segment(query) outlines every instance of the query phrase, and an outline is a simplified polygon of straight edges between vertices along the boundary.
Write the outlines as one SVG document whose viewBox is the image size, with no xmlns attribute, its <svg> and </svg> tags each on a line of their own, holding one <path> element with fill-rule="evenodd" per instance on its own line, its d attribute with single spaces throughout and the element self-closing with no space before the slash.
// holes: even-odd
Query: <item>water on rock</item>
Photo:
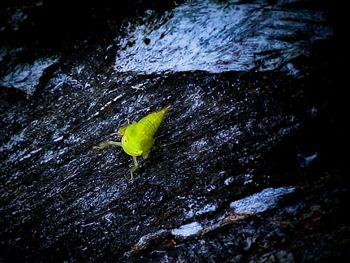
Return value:
<svg viewBox="0 0 350 263">
<path fill-rule="evenodd" d="M 69 9 L 67 20 L 51 24 L 57 30 L 54 45 L 40 34 L 43 11 L 50 22 L 50 11 L 63 10 L 66 3 L 47 4 L 46 0 L 25 5 L 19 1 L 5 4 L 0 13 L 0 21 L 6 21 L 0 31 L 5 40 L 0 47 L 0 181 L 0 261 L 129 262 L 322 262 L 346 258 L 349 254 L 349 217 L 345 213 L 349 196 L 349 183 L 345 175 L 346 157 L 341 154 L 347 134 L 342 124 L 345 120 L 340 86 L 339 57 L 333 27 L 326 10 L 304 1 L 187 1 L 176 4 L 170 1 L 160 6 L 144 1 L 129 1 L 135 12 L 106 8 L 96 9 L 88 5 L 81 9 Z M 168 104 L 172 107 L 157 134 L 155 144 L 147 160 L 141 160 L 133 182 L 128 178 L 132 160 L 119 147 L 97 152 L 92 147 L 105 140 L 121 140 L 114 133 L 122 126 Z M 28 33 L 36 32 L 37 42 L 25 37 Z M 72 23 L 78 19 L 72 13 L 83 19 L 77 24 Z M 70 22 L 76 26 L 65 27 Z"/>
</svg>

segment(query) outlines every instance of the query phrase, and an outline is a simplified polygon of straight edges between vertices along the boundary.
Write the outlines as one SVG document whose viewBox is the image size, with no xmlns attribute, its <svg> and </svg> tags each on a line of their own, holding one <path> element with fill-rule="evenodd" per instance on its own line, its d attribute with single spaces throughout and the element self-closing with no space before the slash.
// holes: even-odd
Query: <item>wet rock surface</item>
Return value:
<svg viewBox="0 0 350 263">
<path fill-rule="evenodd" d="M 180 20 L 175 10 L 190 8 L 185 4 L 172 9 L 173 3 L 166 4 L 166 8 L 152 6 L 145 1 L 131 1 L 142 17 L 136 19 L 130 10 L 123 18 L 113 18 L 113 9 L 104 9 L 108 22 L 98 27 L 98 37 L 92 37 L 88 29 L 71 42 L 61 34 L 63 47 L 51 47 L 51 41 L 44 41 L 36 48 L 17 36 L 26 33 L 26 23 L 32 22 L 35 29 L 35 10 L 46 7 L 45 1 L 40 5 L 8 5 L 0 14 L 8 22 L 0 32 L 6 40 L 0 50 L 1 61 L 0 90 L 0 241 L 2 261 L 137 262 L 324 262 L 331 260 L 345 261 L 349 255 L 349 216 L 345 213 L 348 208 L 349 184 L 346 174 L 346 140 L 344 101 L 342 90 L 341 55 L 337 32 L 324 9 L 299 1 L 214 1 L 216 12 L 230 12 L 259 6 L 275 15 L 292 14 L 293 20 L 282 25 L 288 37 L 287 50 L 280 49 L 276 60 L 262 59 L 272 68 L 261 70 L 256 67 L 254 56 L 249 57 L 248 69 L 258 69 L 246 71 L 232 60 L 224 67 L 213 67 L 222 53 L 224 58 L 233 48 L 225 42 L 199 44 L 199 49 L 212 54 L 215 48 L 215 59 L 192 57 L 191 63 L 197 71 L 188 71 L 184 68 L 153 67 L 145 62 L 145 70 L 124 66 L 140 55 L 149 56 L 149 49 L 166 51 L 172 48 L 165 39 L 152 47 L 154 39 L 147 34 L 132 45 L 119 46 L 134 40 L 125 29 L 155 26 L 154 33 L 170 24 L 181 40 L 184 35 L 172 18 Z M 133 182 L 128 179 L 132 160 L 119 147 L 97 152 L 91 148 L 104 140 L 119 140 L 115 133 L 119 127 L 167 104 L 173 105 L 157 134 L 149 159 L 141 161 Z M 251 36 L 265 18 L 253 12 L 254 19 L 246 33 Z M 298 15 L 310 15 L 302 22 L 303 38 L 294 30 Z M 85 8 L 83 14 L 95 14 L 93 21 L 101 21 L 104 11 Z M 185 47 L 174 52 L 174 59 L 179 62 L 188 51 Z M 269 54 L 276 54 L 272 46 L 264 45 Z M 289 56 L 290 47 L 302 52 Z M 198 27 L 190 21 L 182 29 Z M 157 9 L 156 13 L 142 11 L 148 7 Z M 206 15 L 204 6 L 194 6 Z M 309 41 L 305 46 L 299 41 L 306 37 Z M 264 30 L 263 44 L 269 42 Z M 322 30 L 315 33 L 315 22 Z M 273 27 L 273 33 L 285 34 Z M 164 62 L 160 56 L 154 63 Z M 126 56 L 129 51 L 135 55 Z"/>
<path fill-rule="evenodd" d="M 263 71 L 273 70 L 285 64 L 292 59 L 308 52 L 311 45 L 316 41 L 328 39 L 333 33 L 327 22 L 324 12 L 307 9 L 289 9 L 268 5 L 266 1 L 251 1 L 253 3 L 239 4 L 234 0 L 223 3 L 207 0 L 205 1 L 189 1 L 175 8 L 172 13 L 168 13 L 160 18 L 144 22 L 136 27 L 132 24 L 126 27 L 127 37 L 117 38 L 117 42 L 121 49 L 117 56 L 115 68 L 121 71 L 135 71 L 150 73 L 161 71 L 176 71 L 203 70 L 211 72 L 240 71 L 255 70 Z"/>
</svg>

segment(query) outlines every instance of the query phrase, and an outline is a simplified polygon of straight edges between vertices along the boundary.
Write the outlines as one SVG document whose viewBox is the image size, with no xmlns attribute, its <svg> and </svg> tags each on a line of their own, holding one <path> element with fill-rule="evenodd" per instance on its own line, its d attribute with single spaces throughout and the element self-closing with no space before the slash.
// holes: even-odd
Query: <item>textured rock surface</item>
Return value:
<svg viewBox="0 0 350 263">
<path fill-rule="evenodd" d="M 229 71 L 214 73 L 203 71 L 160 72 L 149 74 L 116 69 L 116 58 L 125 52 L 118 45 L 120 39 L 128 40 L 129 34 L 117 35 L 125 27 L 120 18 L 113 20 L 111 9 L 84 9 L 81 16 L 90 22 L 88 14 L 95 14 L 91 21 L 100 21 L 105 11 L 108 22 L 98 27 L 98 38 L 92 37 L 87 27 L 73 42 L 68 41 L 75 31 L 60 35 L 63 47 L 53 46 L 45 39 L 38 47 L 25 45 L 27 40 L 15 36 L 26 34 L 26 23 L 40 21 L 32 11 L 45 7 L 45 0 L 42 5 L 12 5 L 0 13 L 3 19 L 11 16 L 11 9 L 16 17 L 7 21 L 5 29 L 0 29 L 6 40 L 0 50 L 2 87 L 0 91 L 0 231 L 1 261 L 34 261 L 189 262 L 324 262 L 331 260 L 345 261 L 349 255 L 349 217 L 345 213 L 348 208 L 349 184 L 346 174 L 346 156 L 341 153 L 346 147 L 344 97 L 341 88 L 341 50 L 338 44 L 339 35 L 321 34 L 322 42 L 310 42 L 301 55 L 283 61 L 272 71 Z M 105 139 L 120 139 L 112 134 L 129 119 L 135 120 L 167 104 L 173 106 L 158 133 L 149 159 L 140 161 L 140 169 L 136 172 L 134 181 L 128 180 L 132 159 L 118 148 L 97 152 L 91 148 Z M 24 65 L 32 73 L 39 58 L 59 58 L 52 66 L 41 70 L 38 78 L 26 79 L 31 87 L 30 92 L 4 82 L 11 74 L 18 80 L 16 68 Z M 322 14 L 321 27 L 333 31 L 331 23 L 322 9 L 302 5 L 303 1 L 278 1 L 270 7 L 263 1 L 255 1 L 254 5 L 262 4 L 267 9 L 292 10 L 292 14 Z M 163 12 L 153 18 L 149 12 L 141 18 L 127 20 L 136 28 L 146 19 L 148 24 L 160 22 Z M 149 2 L 131 1 L 141 14 Z M 289 38 L 288 45 L 299 44 L 300 38 Z M 310 35 L 314 31 L 315 21 L 310 19 Z M 147 42 L 133 44 L 146 54 L 142 49 Z M 303 20 L 303 31 L 307 30 L 308 21 Z M 244 9 L 245 3 L 237 3 Z"/>
<path fill-rule="evenodd" d="M 150 73 L 162 71 L 174 71 L 205 70 L 211 72 L 239 71 L 254 70 L 264 71 L 277 69 L 293 58 L 308 53 L 312 44 L 316 41 L 327 39 L 332 35 L 332 31 L 327 22 L 324 12 L 307 9 L 294 9 L 282 8 L 278 5 L 274 6 L 267 5 L 267 1 L 256 1 L 242 5 L 233 0 L 224 3 L 206 0 L 204 1 L 190 1 L 174 9 L 172 13 L 168 13 L 160 18 L 144 22 L 136 27 L 132 24 L 126 27 L 127 37 L 118 38 L 117 42 L 121 49 L 117 56 L 115 68 L 121 71 L 136 71 Z"/>
</svg>

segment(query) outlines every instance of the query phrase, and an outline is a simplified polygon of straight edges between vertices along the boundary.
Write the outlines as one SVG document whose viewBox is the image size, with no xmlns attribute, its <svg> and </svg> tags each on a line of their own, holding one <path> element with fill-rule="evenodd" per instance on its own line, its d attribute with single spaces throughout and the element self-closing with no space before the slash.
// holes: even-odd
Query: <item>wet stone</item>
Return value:
<svg viewBox="0 0 350 263">
<path fill-rule="evenodd" d="M 44 1 L 23 6 L 17 1 L 0 11 L 0 21 L 7 21 L 0 29 L 0 35 L 5 42 L 0 44 L 0 102 L 0 261 L 7 262 L 318 262 L 343 261 L 349 257 L 350 218 L 347 214 L 350 191 L 347 173 L 346 142 L 348 135 L 344 123 L 348 119 L 339 83 L 344 74 L 340 74 L 341 49 L 337 48 L 332 24 L 325 9 L 299 1 L 191 1 L 159 5 L 145 1 L 130 1 L 136 15 L 130 10 L 120 17 L 111 9 L 98 9 L 85 6 L 78 10 L 69 9 L 68 23 L 79 17 L 83 20 L 71 27 L 59 23 L 51 24 L 57 31 L 57 43 L 49 48 L 38 23 L 45 17 L 49 19 L 50 6 Z M 167 104 L 172 106 L 157 133 L 148 159 L 139 158 L 139 168 L 130 181 L 132 159 L 120 147 L 97 151 L 92 147 L 106 140 L 120 141 L 120 136 L 115 133 L 129 121 L 135 121 Z M 28 28 L 32 28 L 34 42 L 28 38 Z M 67 7 L 55 2 L 63 11 Z"/>
</svg>

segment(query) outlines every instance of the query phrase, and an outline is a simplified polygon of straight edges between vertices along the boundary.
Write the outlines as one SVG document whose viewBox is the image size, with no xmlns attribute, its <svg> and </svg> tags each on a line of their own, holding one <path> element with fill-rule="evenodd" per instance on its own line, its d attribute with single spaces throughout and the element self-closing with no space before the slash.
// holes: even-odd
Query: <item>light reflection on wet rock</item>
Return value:
<svg viewBox="0 0 350 263">
<path fill-rule="evenodd" d="M 109 29 L 106 38 L 93 37 L 77 45 L 73 52 L 45 63 L 36 71 L 35 62 L 20 62 L 9 75 L 2 72 L 10 84 L 0 91 L 0 231 L 1 261 L 122 262 L 226 262 L 262 262 L 269 260 L 312 262 L 325 261 L 346 254 L 349 218 L 343 213 L 350 190 L 339 165 L 345 158 L 332 148 L 341 140 L 341 132 L 333 129 L 335 115 L 328 100 L 336 95 L 336 84 L 332 69 L 337 69 L 336 64 L 308 53 L 313 47 L 314 40 L 331 38 L 332 32 L 322 11 L 287 7 L 291 1 L 277 1 L 277 5 L 268 6 L 266 1 L 195 1 L 179 5 L 172 16 L 148 20 L 127 33 L 137 39 L 133 47 L 118 50 L 112 42 L 116 32 Z M 118 147 L 100 152 L 93 150 L 93 146 L 105 140 L 120 140 L 116 133 L 119 127 L 167 104 L 173 105 L 156 137 L 156 142 L 147 160 L 141 160 L 133 182 L 129 180 L 130 158 Z M 17 52 L 0 47 L 0 60 L 5 61 Z M 137 74 L 128 70 L 140 71 L 139 67 L 150 73 L 170 69 L 177 71 L 158 74 Z M 317 47 L 324 53 L 335 54 L 326 45 Z M 187 37 L 182 37 L 193 19 L 194 24 Z M 127 38 L 123 35 L 117 39 L 122 48 Z M 24 85 L 33 96 L 23 96 Z M 292 38 L 300 31 L 299 38 Z"/>
<path fill-rule="evenodd" d="M 242 4 L 236 1 L 226 1 L 222 2 L 206 0 L 204 1 L 190 1 L 175 8 L 171 14 L 167 14 L 160 18 L 145 22 L 139 25 L 130 24 L 126 29 L 129 33 L 124 37 L 117 37 L 117 43 L 122 49 L 117 55 L 115 69 L 122 72 L 132 71 L 150 73 L 170 71 L 180 71 L 203 70 L 211 72 L 258 70 L 272 70 L 284 65 L 290 74 L 298 74 L 298 70 L 291 68 L 289 61 L 301 55 L 309 54 L 313 42 L 330 38 L 333 30 L 327 25 L 325 14 L 319 11 L 311 10 L 296 10 L 266 5 L 266 1 L 252 1 L 252 3 Z M 151 43 L 145 44 L 144 39 L 146 35 Z"/>
</svg>

